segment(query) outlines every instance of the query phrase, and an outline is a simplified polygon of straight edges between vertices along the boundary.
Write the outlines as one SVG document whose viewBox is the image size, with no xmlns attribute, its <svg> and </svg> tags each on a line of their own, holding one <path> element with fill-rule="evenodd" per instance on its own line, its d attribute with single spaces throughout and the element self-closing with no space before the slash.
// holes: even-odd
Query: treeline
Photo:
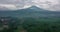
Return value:
<svg viewBox="0 0 60 32">
<path fill-rule="evenodd" d="M 9 17 L 11 18 L 11 22 L 9 19 L 10 23 L 9 21 L 9 28 L 11 29 L 5 30 L 3 31 L 10 32 L 60 32 L 60 18 L 46 18 L 48 17 L 44 18 L 43 17 L 39 18 L 35 18 L 29 17 L 21 18 Z M 15 27 L 15 28 L 14 29 L 14 27 Z"/>
</svg>

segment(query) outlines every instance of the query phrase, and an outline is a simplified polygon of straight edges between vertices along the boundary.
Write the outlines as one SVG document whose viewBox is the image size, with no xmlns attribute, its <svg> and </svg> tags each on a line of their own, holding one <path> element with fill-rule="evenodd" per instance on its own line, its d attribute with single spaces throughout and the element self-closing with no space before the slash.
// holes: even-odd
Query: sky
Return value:
<svg viewBox="0 0 60 32">
<path fill-rule="evenodd" d="M 23 9 L 28 8 L 32 6 L 36 6 L 43 9 L 54 11 L 60 11 L 60 0 L 0 0 L 0 10 L 12 10 Z"/>
</svg>

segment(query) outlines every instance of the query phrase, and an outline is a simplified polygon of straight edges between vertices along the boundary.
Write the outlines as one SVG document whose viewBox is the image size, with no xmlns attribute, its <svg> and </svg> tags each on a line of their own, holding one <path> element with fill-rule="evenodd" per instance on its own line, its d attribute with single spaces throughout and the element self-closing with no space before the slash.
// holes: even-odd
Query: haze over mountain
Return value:
<svg viewBox="0 0 60 32">
<path fill-rule="evenodd" d="M 19 17 L 60 17 L 60 12 L 50 11 L 39 8 L 35 6 L 33 6 L 31 7 L 26 9 L 22 9 L 15 11 L 0 11 L 0 16 L 6 16 Z"/>
</svg>

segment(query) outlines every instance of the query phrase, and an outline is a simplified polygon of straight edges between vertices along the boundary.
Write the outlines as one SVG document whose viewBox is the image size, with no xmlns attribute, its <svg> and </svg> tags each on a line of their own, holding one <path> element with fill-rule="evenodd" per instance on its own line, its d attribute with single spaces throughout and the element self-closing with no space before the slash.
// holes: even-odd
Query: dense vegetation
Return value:
<svg viewBox="0 0 60 32">
<path fill-rule="evenodd" d="M 27 30 L 29 32 L 60 32 L 60 19 L 58 18 L 43 18 L 37 19 L 29 18 L 28 20 L 27 18 L 23 24 L 23 28 Z"/>
<path fill-rule="evenodd" d="M 7 31 L 6 29 L 1 32 L 60 32 L 60 18 L 54 18 L 44 17 L 34 18 L 30 17 L 20 18 L 11 17 L 11 22 L 10 20 L 8 27 L 9 25 L 9 29 Z M 13 19 L 15 22 L 13 24 Z M 0 22 L 1 23 L 1 20 Z M 1 27 L 1 24 L 0 25 Z M 15 27 L 15 28 L 14 29 L 14 27 Z"/>
</svg>

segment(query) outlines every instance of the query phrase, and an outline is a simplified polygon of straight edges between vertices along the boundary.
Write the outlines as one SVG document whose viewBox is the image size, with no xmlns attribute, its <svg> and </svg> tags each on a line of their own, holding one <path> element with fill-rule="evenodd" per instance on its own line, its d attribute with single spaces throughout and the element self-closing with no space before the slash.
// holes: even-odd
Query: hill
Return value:
<svg viewBox="0 0 60 32">
<path fill-rule="evenodd" d="M 0 16 L 6 16 L 19 17 L 60 17 L 60 12 L 54 11 L 50 11 L 39 8 L 35 6 L 33 6 L 31 7 L 26 9 L 22 9 L 14 11 L 0 11 Z"/>
</svg>

